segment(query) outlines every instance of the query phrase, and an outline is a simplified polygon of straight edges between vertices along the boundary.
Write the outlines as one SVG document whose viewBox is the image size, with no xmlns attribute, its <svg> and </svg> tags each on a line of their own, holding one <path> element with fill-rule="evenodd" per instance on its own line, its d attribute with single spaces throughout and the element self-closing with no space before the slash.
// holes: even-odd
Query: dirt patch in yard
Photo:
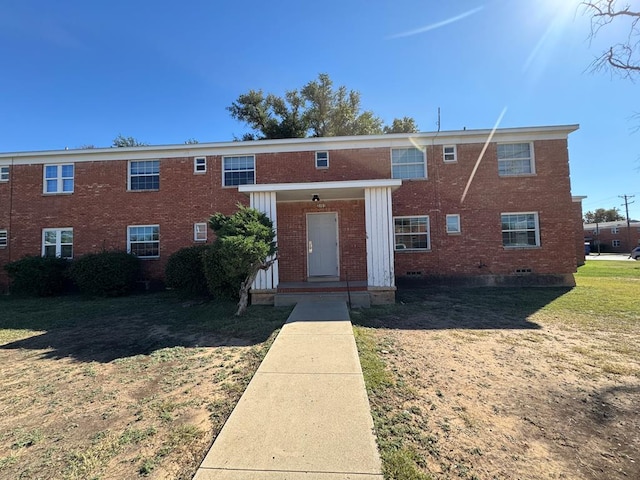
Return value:
<svg viewBox="0 0 640 480">
<path fill-rule="evenodd" d="M 465 328 L 454 328 L 448 315 L 431 315 L 426 308 L 424 313 L 381 319 L 378 328 L 363 328 L 362 333 L 375 339 L 378 351 L 393 379 L 393 387 L 369 394 L 373 413 L 381 440 L 393 446 L 394 440 L 410 453 L 424 478 L 445 479 L 463 478 L 476 479 L 640 479 L 640 328 L 627 326 L 594 329 L 568 324 L 542 312 L 528 317 L 529 329 L 518 322 L 516 328 L 508 328 L 503 317 L 491 319 L 492 312 L 481 311 L 475 326 L 469 314 Z M 405 478 L 416 478 L 414 473 Z M 499 328 L 486 328 L 492 324 Z"/>
<path fill-rule="evenodd" d="M 123 479 L 137 478 L 174 479 L 190 479 L 217 433 L 235 405 L 264 354 L 266 344 L 207 332 L 207 328 L 150 322 L 141 315 L 118 319 L 114 317 L 37 332 L 27 332 L 0 345 L 0 478 L 5 479 Z"/>
</svg>

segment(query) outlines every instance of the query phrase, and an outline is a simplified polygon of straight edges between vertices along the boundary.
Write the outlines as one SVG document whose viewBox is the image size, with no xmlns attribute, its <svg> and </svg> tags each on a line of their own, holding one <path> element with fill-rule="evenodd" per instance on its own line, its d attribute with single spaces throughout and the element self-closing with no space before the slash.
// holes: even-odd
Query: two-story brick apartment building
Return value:
<svg viewBox="0 0 640 480">
<path fill-rule="evenodd" d="M 636 221 L 630 221 L 628 226 L 626 220 L 621 221 L 605 222 L 586 224 L 583 225 L 584 231 L 584 242 L 590 244 L 591 252 L 598 252 L 599 249 L 603 252 L 628 253 L 637 246 L 640 246 L 640 222 Z"/>
<path fill-rule="evenodd" d="M 576 217 L 571 194 L 567 138 L 578 126 L 560 126 L 369 136 L 275 140 L 0 154 L 0 266 L 26 255 L 42 254 L 72 258 L 105 249 L 125 249 L 141 256 L 147 278 L 161 278 L 168 256 L 183 247 L 213 240 L 205 222 L 213 212 L 232 213 L 239 202 L 259 209 L 271 216 L 277 229 L 278 263 L 258 278 L 253 290 L 254 301 L 272 302 L 274 293 L 315 281 L 349 282 L 351 287 L 369 292 L 374 303 L 394 300 L 396 277 L 466 279 L 478 284 L 537 283 L 572 284 L 576 263 L 576 232 L 582 232 Z M 6 275 L 0 280 L 6 287 Z"/>
</svg>

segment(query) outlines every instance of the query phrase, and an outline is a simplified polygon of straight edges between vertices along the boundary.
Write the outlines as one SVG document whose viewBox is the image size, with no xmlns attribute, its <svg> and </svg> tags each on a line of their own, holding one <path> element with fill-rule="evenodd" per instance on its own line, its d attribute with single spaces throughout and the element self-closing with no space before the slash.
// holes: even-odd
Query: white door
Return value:
<svg viewBox="0 0 640 480">
<path fill-rule="evenodd" d="M 332 213 L 307 214 L 307 241 L 308 263 L 308 276 L 312 277 L 327 276 L 334 277 L 338 276 L 338 240 L 337 213 Z"/>
</svg>

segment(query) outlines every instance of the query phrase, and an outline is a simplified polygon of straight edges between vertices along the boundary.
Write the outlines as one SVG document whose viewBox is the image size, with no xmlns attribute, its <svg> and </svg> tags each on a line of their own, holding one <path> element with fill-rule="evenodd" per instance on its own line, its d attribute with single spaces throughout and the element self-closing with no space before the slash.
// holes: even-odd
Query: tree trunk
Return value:
<svg viewBox="0 0 640 480">
<path fill-rule="evenodd" d="M 242 316 L 246 312 L 249 301 L 249 291 L 259 271 L 268 269 L 276 260 L 275 256 L 274 258 L 266 262 L 253 266 L 246 279 L 242 282 L 240 287 L 238 308 L 234 316 Z"/>
</svg>

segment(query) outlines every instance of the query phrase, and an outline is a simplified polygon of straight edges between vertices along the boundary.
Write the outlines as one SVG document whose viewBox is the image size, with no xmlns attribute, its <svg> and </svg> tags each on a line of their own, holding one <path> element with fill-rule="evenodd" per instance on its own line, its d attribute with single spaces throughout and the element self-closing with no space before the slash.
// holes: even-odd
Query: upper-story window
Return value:
<svg viewBox="0 0 640 480">
<path fill-rule="evenodd" d="M 392 167 L 392 178 L 397 179 L 405 179 L 426 178 L 426 156 L 424 150 L 416 148 L 403 148 L 399 149 L 391 149 Z"/>
<path fill-rule="evenodd" d="M 615 227 L 611 228 L 611 234 L 619 234 L 619 229 L 618 227 Z"/>
<path fill-rule="evenodd" d="M 58 165 L 45 165 L 44 170 L 44 193 L 52 194 L 59 193 L 73 193 L 74 189 L 74 164 L 60 164 Z"/>
<path fill-rule="evenodd" d="M 532 150 L 532 145 L 529 143 L 512 143 L 508 144 L 497 144 L 498 168 L 500 176 L 514 176 L 535 174 L 535 168 Z"/>
<path fill-rule="evenodd" d="M 7 247 L 8 243 L 8 232 L 5 228 L 4 230 L 0 230 L 0 248 L 2 248 Z"/>
<path fill-rule="evenodd" d="M 207 161 L 206 157 L 195 157 L 194 160 L 194 173 L 198 174 L 199 173 L 206 173 L 207 169 Z"/>
<path fill-rule="evenodd" d="M 456 145 L 446 145 L 444 146 L 443 147 L 443 158 L 444 162 L 448 163 L 452 163 L 457 162 L 457 150 Z"/>
<path fill-rule="evenodd" d="M 247 184 L 255 184 L 255 156 L 235 156 L 233 157 L 223 157 L 223 186 L 235 186 Z"/>
<path fill-rule="evenodd" d="M 43 229 L 42 238 L 42 256 L 47 257 L 58 257 L 67 259 L 71 259 L 73 256 L 73 228 L 69 227 L 67 228 L 51 228 Z"/>
<path fill-rule="evenodd" d="M 329 155 L 327 151 L 318 151 L 320 152 L 315 152 L 315 165 L 317 169 L 325 169 L 329 167 Z"/>
<path fill-rule="evenodd" d="M 160 164 L 159 160 L 147 160 L 143 161 L 129 161 L 129 190 L 159 190 L 159 174 Z"/>
<path fill-rule="evenodd" d="M 0 182 L 5 182 L 9 181 L 9 166 L 4 166 L 0 167 Z"/>
</svg>

